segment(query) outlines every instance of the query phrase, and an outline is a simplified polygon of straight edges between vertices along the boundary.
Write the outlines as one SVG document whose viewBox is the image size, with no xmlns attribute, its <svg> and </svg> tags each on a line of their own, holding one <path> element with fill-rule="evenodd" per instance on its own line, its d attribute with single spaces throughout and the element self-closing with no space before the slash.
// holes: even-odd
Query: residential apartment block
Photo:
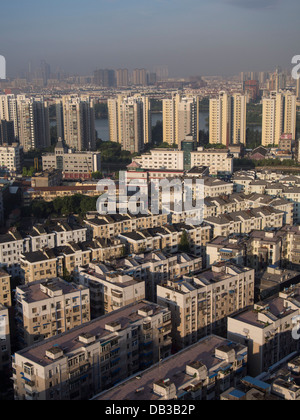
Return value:
<svg viewBox="0 0 300 420">
<path fill-rule="evenodd" d="M 9 317 L 9 313 L 8 308 L 4 306 L 0 302 L 0 372 L 4 371 L 10 368 L 11 362 L 11 341 L 10 332 Z"/>
<path fill-rule="evenodd" d="M 170 99 L 163 99 L 163 141 L 167 143 L 171 146 L 176 144 L 181 150 L 181 142 L 185 139 L 187 135 L 191 136 L 196 144 L 199 142 L 199 101 L 197 96 L 192 96 L 192 95 L 183 97 L 182 95 L 176 94 Z"/>
<path fill-rule="evenodd" d="M 256 376 L 264 372 L 284 358 L 294 352 L 299 350 L 299 340 L 295 340 L 292 335 L 292 329 L 297 327 L 294 321 L 294 317 L 299 317 L 300 302 L 298 285 L 282 292 L 277 296 L 256 304 L 253 309 L 247 310 L 237 315 L 228 318 L 228 338 L 247 345 L 249 350 L 249 372 L 252 376 Z"/>
<path fill-rule="evenodd" d="M 294 140 L 296 137 L 296 96 L 289 91 L 274 92 L 276 91 L 270 93 L 269 97 L 263 99 L 263 111 L 262 134 L 262 146 L 278 145 L 282 134 L 284 133 L 291 134 Z"/>
<path fill-rule="evenodd" d="M 130 233 L 124 233 L 119 236 L 120 240 L 127 246 L 129 253 L 133 253 L 137 254 L 149 251 L 157 250 L 161 250 L 168 253 L 177 253 L 180 249 L 180 244 L 183 234 L 187 235 L 189 242 L 189 252 L 194 255 L 203 257 L 206 243 L 209 242 L 211 235 L 211 228 L 206 223 L 199 226 L 195 226 L 182 224 L 175 224 L 173 225 L 167 225 L 163 227 L 138 231 Z"/>
<path fill-rule="evenodd" d="M 5 270 L 0 268 L 0 304 L 8 308 L 12 306 L 11 284 L 11 277 Z"/>
<path fill-rule="evenodd" d="M 231 96 L 227 92 L 221 91 L 218 98 L 210 98 L 210 124 L 209 128 L 210 134 L 210 142 L 213 144 L 222 144 L 228 147 L 231 144 L 246 144 L 246 128 L 247 100 L 246 96 L 236 93 Z"/>
<path fill-rule="evenodd" d="M 16 318 L 18 330 L 18 341 L 22 347 L 28 347 L 38 342 L 45 340 L 63 333 L 90 321 L 90 290 L 86 287 L 68 283 L 59 278 L 53 278 L 50 280 L 31 283 L 24 286 L 18 286 L 16 290 Z"/>
<path fill-rule="evenodd" d="M 254 230 L 263 230 L 266 228 L 280 228 L 283 226 L 284 212 L 271 207 L 263 207 L 254 209 L 227 214 L 216 217 L 209 217 L 205 219 L 205 222 L 212 226 L 213 230 L 213 236 L 229 236 L 232 234 L 243 234 L 252 232 Z"/>
<path fill-rule="evenodd" d="M 169 334 L 171 327 L 171 315 L 169 311 L 147 301 L 143 301 L 121 309 L 63 334 L 18 352 L 13 357 L 13 372 L 15 400 L 85 400 L 90 398 L 156 363 L 160 360 L 170 356 L 171 340 Z"/>
<path fill-rule="evenodd" d="M 151 143 L 152 134 L 151 129 L 151 122 L 150 101 L 148 97 L 136 95 L 126 97 L 121 95 L 117 98 L 108 100 L 109 126 L 109 132 L 110 140 L 118 143 L 122 145 L 122 149 L 134 153 L 140 153 L 143 149 L 145 144 Z"/>
<path fill-rule="evenodd" d="M 0 262 L 1 267 L 5 269 L 12 277 L 16 277 L 20 276 L 21 272 L 20 267 L 20 255 L 24 252 L 30 252 L 29 241 L 25 236 L 20 233 L 16 231 L 11 231 L 4 235 L 0 235 Z"/>
<path fill-rule="evenodd" d="M 118 214 L 102 216 L 98 214 L 87 216 L 87 219 L 83 221 L 92 233 L 93 238 L 111 238 L 116 237 L 120 234 L 128 232 L 132 232 L 139 230 L 160 227 L 168 223 L 168 215 L 164 214 L 152 215 L 150 212 L 149 214 L 133 216 L 129 214 L 125 215 Z"/>
<path fill-rule="evenodd" d="M 194 275 L 177 279 L 171 280 L 162 285 L 157 287 L 157 303 L 170 309 L 172 314 L 172 331 L 173 345 L 175 350 L 180 350 L 195 343 L 200 339 L 210 334 L 218 334 L 223 335 L 226 330 L 227 317 L 232 314 L 238 312 L 254 303 L 254 295 L 255 273 L 253 269 L 234 265 L 231 263 L 218 263 L 210 269 Z"/>
<path fill-rule="evenodd" d="M 217 400 L 222 392 L 228 389 L 233 385 L 237 385 L 246 374 L 247 366 L 247 347 L 216 336 L 208 336 L 197 343 L 142 373 L 140 377 L 133 377 L 94 398 L 95 400 L 150 401 L 206 401 Z"/>
<path fill-rule="evenodd" d="M 96 142 L 94 103 L 90 97 L 74 95 L 72 96 L 63 96 L 61 99 L 57 100 L 56 107 L 56 115 L 58 130 L 58 135 L 70 148 L 80 152 L 83 151 L 90 151 L 95 150 Z"/>
<path fill-rule="evenodd" d="M 140 165 L 141 168 L 146 169 L 156 170 L 160 169 L 171 170 L 179 170 L 183 171 L 184 167 L 184 152 L 177 149 L 152 149 L 150 152 L 142 154 L 141 156 L 134 158 L 134 162 Z"/>
<path fill-rule="evenodd" d="M 11 175 L 15 175 L 20 173 L 22 169 L 23 161 L 23 148 L 17 143 L 10 144 L 12 145 L 2 144 L 0 147 L 0 168 L 6 172 Z"/>
<path fill-rule="evenodd" d="M 84 277 L 84 281 L 86 280 L 92 283 L 95 289 L 95 300 L 108 301 L 104 299 L 103 293 L 98 293 L 99 285 L 94 283 L 98 283 L 102 279 L 107 277 L 107 281 L 119 287 L 123 288 L 127 287 L 128 282 L 133 291 L 134 280 L 137 282 L 143 282 L 143 289 L 147 300 L 154 302 L 158 299 L 156 289 L 157 285 L 168 280 L 195 272 L 202 269 L 202 258 L 196 257 L 183 253 L 179 253 L 175 255 L 164 253 L 160 251 L 154 251 L 142 254 L 128 256 L 105 263 L 95 265 L 91 264 L 87 267 L 80 267 L 78 276 L 80 280 Z M 91 274 L 95 272 L 98 273 L 97 277 L 100 276 L 100 280 L 96 278 L 94 282 Z M 138 288 L 135 288 L 138 296 L 140 294 Z M 120 298 L 123 302 L 124 296 L 123 292 Z M 109 292 L 107 288 L 105 293 Z M 127 275 L 128 281 L 125 280 Z M 120 275 L 121 280 L 118 280 Z"/>
<path fill-rule="evenodd" d="M 93 319 L 114 311 L 121 308 L 145 299 L 145 282 L 127 274 L 110 272 L 103 265 L 89 264 L 88 268 L 79 268 L 77 276 L 79 283 L 89 288 L 91 295 L 91 308 Z"/>
</svg>

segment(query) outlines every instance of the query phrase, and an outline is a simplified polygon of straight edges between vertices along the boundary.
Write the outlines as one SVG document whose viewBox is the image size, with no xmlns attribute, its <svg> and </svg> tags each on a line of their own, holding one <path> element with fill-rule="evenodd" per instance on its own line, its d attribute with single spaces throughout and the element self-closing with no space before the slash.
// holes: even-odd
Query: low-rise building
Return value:
<svg viewBox="0 0 300 420">
<path fill-rule="evenodd" d="M 134 162 L 138 164 L 141 168 L 148 169 L 159 169 L 180 170 L 184 170 L 184 152 L 176 149 L 154 149 L 147 153 L 143 154 L 139 157 L 134 158 Z"/>
<path fill-rule="evenodd" d="M 71 149 L 66 148 L 60 138 L 53 154 L 49 153 L 43 155 L 42 160 L 43 170 L 47 170 L 56 169 L 61 170 L 65 179 L 88 179 L 92 178 L 92 173 L 101 171 L 101 152 L 76 152 Z"/>
<path fill-rule="evenodd" d="M 154 251 L 143 254 L 127 256 L 126 257 L 110 261 L 105 264 L 97 264 L 97 272 L 102 276 L 110 275 L 131 276 L 140 281 L 144 282 L 146 299 L 155 303 L 157 299 L 156 286 L 170 279 L 195 272 L 202 269 L 202 258 L 193 256 L 185 253 L 171 254 L 167 254 L 160 251 Z M 89 272 L 89 267 L 79 268 L 79 274 L 83 269 L 83 273 Z M 95 271 L 94 266 L 92 264 L 92 271 Z"/>
<path fill-rule="evenodd" d="M 55 169 L 49 169 L 42 172 L 38 173 L 36 173 L 31 179 L 31 186 L 34 187 L 48 187 L 57 186 L 61 185 L 62 181 L 62 174 L 61 170 Z"/>
<path fill-rule="evenodd" d="M 232 175 L 233 171 L 233 157 L 228 150 L 216 149 L 218 150 L 212 149 L 205 150 L 202 148 L 198 148 L 198 150 L 191 153 L 191 166 L 202 166 L 209 167 L 210 173 L 212 175 Z"/>
<path fill-rule="evenodd" d="M 152 215 L 150 212 L 149 214 L 133 216 L 129 214 L 125 215 L 120 214 L 100 216 L 99 214 L 94 216 L 93 218 L 88 217 L 84 222 L 89 229 L 92 233 L 93 238 L 111 238 L 116 237 L 120 234 L 128 232 L 133 232 L 137 230 L 140 230 L 153 228 L 160 227 L 168 223 L 168 215 L 164 214 Z"/>
<path fill-rule="evenodd" d="M 25 206 L 29 206 L 33 200 L 43 200 L 47 202 L 51 202 L 58 197 L 62 198 L 69 197 L 73 196 L 77 194 L 84 195 L 91 197 L 98 197 L 103 193 L 97 189 L 97 184 L 89 185 L 83 185 L 78 186 L 70 185 L 63 186 L 41 187 L 31 187 L 24 191 L 24 202 Z"/>
</svg>

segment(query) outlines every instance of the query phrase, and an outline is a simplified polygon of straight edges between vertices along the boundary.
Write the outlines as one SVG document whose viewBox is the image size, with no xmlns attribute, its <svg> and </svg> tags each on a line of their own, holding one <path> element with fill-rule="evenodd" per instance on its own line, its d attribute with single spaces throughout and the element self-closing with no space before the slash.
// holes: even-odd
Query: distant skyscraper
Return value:
<svg viewBox="0 0 300 420">
<path fill-rule="evenodd" d="M 263 99 L 263 112 L 262 135 L 262 146 L 274 145 L 278 145 L 280 138 L 283 133 L 292 134 L 293 139 L 295 139 L 296 133 L 296 96 L 289 92 L 277 92 L 275 91 L 270 93 L 269 97 Z"/>
<path fill-rule="evenodd" d="M 244 93 L 248 94 L 249 98 L 255 102 L 259 95 L 259 81 L 257 80 L 249 80 L 244 82 Z"/>
<path fill-rule="evenodd" d="M 48 103 L 42 98 L 29 99 L 24 96 L 18 96 L 17 99 L 18 123 L 18 134 L 20 143 L 25 152 L 35 149 L 43 149 L 51 146 L 50 134 L 49 113 Z"/>
<path fill-rule="evenodd" d="M 199 142 L 199 101 L 197 96 L 187 96 L 183 97 L 178 94 L 171 99 L 163 99 L 163 141 L 171 145 L 176 144 L 180 148 L 182 140 L 185 140 L 186 136 L 192 136 L 196 144 Z"/>
<path fill-rule="evenodd" d="M 163 81 L 168 79 L 169 77 L 169 70 L 167 66 L 158 66 L 154 68 L 154 72 L 155 72 L 157 77 L 157 81 Z"/>
<path fill-rule="evenodd" d="M 117 87 L 127 87 L 129 84 L 129 74 L 128 69 L 118 69 L 116 72 L 116 81 Z"/>
<path fill-rule="evenodd" d="M 110 69 L 101 70 L 100 68 L 100 70 L 96 70 L 94 73 L 94 84 L 103 87 L 114 87 L 116 83 L 116 78 L 115 71 Z"/>
<path fill-rule="evenodd" d="M 49 78 L 50 80 L 51 70 L 50 66 L 44 59 L 41 63 L 40 71 L 40 75 L 41 79 L 43 79 L 44 86 L 46 86 L 48 82 Z"/>
<path fill-rule="evenodd" d="M 232 96 L 229 95 L 225 92 L 220 92 L 219 97 L 210 99 L 210 125 L 209 129 L 210 133 L 209 138 L 211 144 L 222 144 L 226 146 L 239 143 L 246 144 L 246 96 L 237 93 Z"/>
<path fill-rule="evenodd" d="M 137 96 L 129 97 L 120 96 L 116 99 L 112 99 L 108 100 L 109 122 L 110 140 L 121 144 L 123 150 L 126 150 L 132 153 L 138 153 L 143 150 L 144 144 L 151 143 L 151 121 L 150 102 L 148 97 Z"/>
<path fill-rule="evenodd" d="M 152 72 L 148 74 L 148 85 L 155 85 L 157 81 L 157 77 L 156 73 L 152 73 Z"/>
<path fill-rule="evenodd" d="M 135 69 L 133 72 L 132 81 L 133 85 L 138 86 L 147 86 L 147 73 L 146 69 Z"/>
<path fill-rule="evenodd" d="M 58 133 L 63 135 L 58 137 L 61 137 L 69 147 L 78 151 L 90 151 L 95 150 L 96 141 L 95 128 L 95 122 L 94 103 L 89 97 L 69 96 L 64 96 L 56 105 Z"/>
<path fill-rule="evenodd" d="M 297 87 L 296 92 L 297 100 L 300 101 L 300 77 L 297 81 Z"/>
</svg>

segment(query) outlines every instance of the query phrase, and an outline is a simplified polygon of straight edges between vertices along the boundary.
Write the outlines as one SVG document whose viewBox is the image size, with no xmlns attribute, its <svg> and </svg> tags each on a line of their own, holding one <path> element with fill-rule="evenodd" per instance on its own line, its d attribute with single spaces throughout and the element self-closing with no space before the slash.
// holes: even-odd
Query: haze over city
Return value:
<svg viewBox="0 0 300 420">
<path fill-rule="evenodd" d="M 0 30 L 1 52 L 7 59 L 7 72 L 9 77 L 14 77 L 23 69 L 27 69 L 29 60 L 38 65 L 43 58 L 50 63 L 53 69 L 60 68 L 70 73 L 85 75 L 91 74 L 95 68 L 152 68 L 158 65 L 168 65 L 171 77 L 187 77 L 193 75 L 231 75 L 250 69 L 256 71 L 269 71 L 279 65 L 283 68 L 290 68 L 291 57 L 299 53 L 299 22 L 300 4 L 298 0 L 213 0 L 209 1 L 197 0 L 129 0 L 91 0 L 84 2 L 77 0 L 42 2 L 35 0 L 22 1 L 16 0 L 12 2 L 4 2 L 1 11 L 2 17 Z"/>
</svg>

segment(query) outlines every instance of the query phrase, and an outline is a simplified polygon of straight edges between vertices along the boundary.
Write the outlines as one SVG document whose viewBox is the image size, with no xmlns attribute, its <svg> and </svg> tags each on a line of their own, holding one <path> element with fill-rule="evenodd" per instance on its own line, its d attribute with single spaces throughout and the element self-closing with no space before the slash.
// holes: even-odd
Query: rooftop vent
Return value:
<svg viewBox="0 0 300 420">
<path fill-rule="evenodd" d="M 84 333 L 79 336 L 79 341 L 82 343 L 87 345 L 90 344 L 94 343 L 96 341 L 96 337 L 95 336 L 88 333 Z"/>
<path fill-rule="evenodd" d="M 59 347 L 55 347 L 55 346 L 50 349 L 46 351 L 46 357 L 47 357 L 52 360 L 57 360 L 62 357 L 64 353 L 62 349 Z"/>
</svg>

